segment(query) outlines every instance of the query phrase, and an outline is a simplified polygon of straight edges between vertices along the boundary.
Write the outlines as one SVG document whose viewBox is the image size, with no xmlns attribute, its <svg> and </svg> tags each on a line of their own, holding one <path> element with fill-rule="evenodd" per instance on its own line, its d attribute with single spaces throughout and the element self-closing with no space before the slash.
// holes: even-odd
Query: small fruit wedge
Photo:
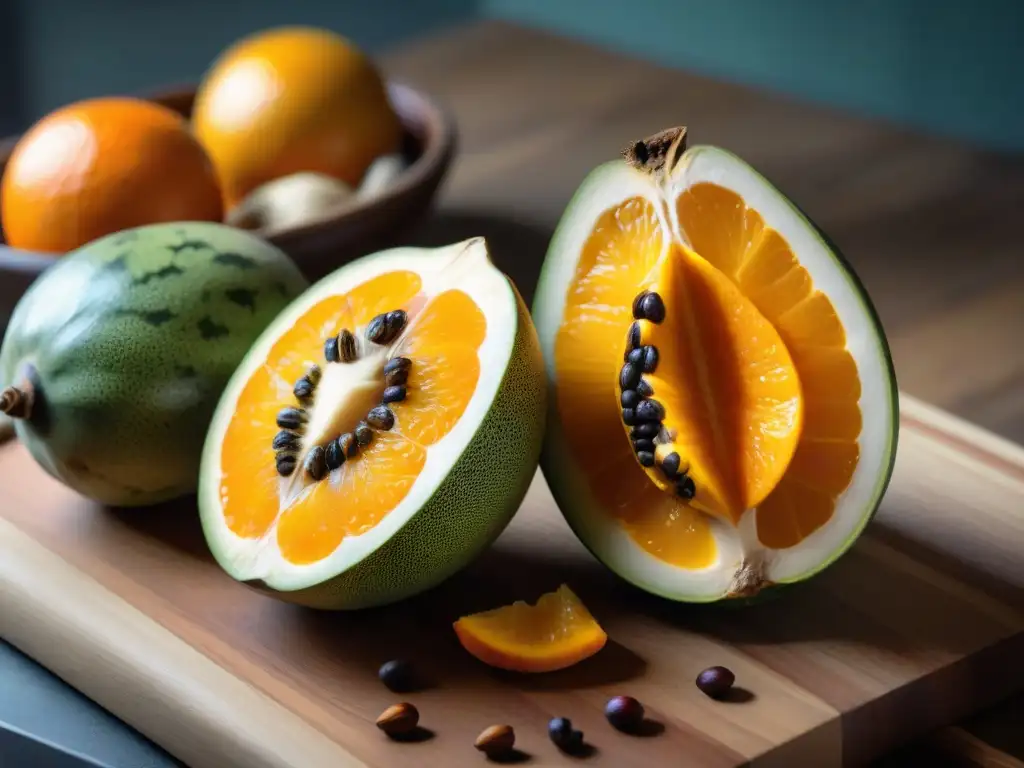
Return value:
<svg viewBox="0 0 1024 768">
<path fill-rule="evenodd" d="M 513 671 L 534 673 L 547 672 L 569 667 L 595 654 L 605 646 L 607 635 L 580 600 L 564 583 L 557 590 L 542 595 L 534 606 L 520 600 L 506 606 L 465 616 L 454 623 L 454 628 L 461 644 L 468 652 L 490 666 Z"/>
</svg>

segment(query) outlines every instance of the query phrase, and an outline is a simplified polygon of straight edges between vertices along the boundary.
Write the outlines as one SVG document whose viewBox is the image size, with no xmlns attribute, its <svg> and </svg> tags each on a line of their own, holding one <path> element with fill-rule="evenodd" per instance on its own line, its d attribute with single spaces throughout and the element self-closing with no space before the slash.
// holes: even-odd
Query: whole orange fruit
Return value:
<svg viewBox="0 0 1024 768">
<path fill-rule="evenodd" d="M 319 172 L 356 186 L 375 157 L 399 149 L 402 128 L 389 100 L 384 82 L 372 60 L 348 40 L 330 31 L 305 27 L 284 27 L 261 32 L 237 42 L 218 58 L 204 77 L 197 92 L 192 118 L 195 132 L 214 161 L 228 210 L 261 184 L 297 172 Z"/>
<path fill-rule="evenodd" d="M 7 165 L 0 188 L 0 213 L 5 239 L 12 247 L 57 254 L 67 252 L 112 232 L 145 224 L 191 220 L 222 221 L 223 203 L 213 165 L 182 116 L 161 105 L 135 98 L 96 98 L 73 103 L 50 113 L 30 128 L 18 142 Z"/>
</svg>

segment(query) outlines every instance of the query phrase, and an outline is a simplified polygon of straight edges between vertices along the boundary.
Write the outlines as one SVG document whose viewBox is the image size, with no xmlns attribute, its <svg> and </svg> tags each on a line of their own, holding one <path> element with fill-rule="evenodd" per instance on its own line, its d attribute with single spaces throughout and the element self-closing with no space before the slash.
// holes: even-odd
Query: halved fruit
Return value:
<svg viewBox="0 0 1024 768">
<path fill-rule="evenodd" d="M 542 595 L 533 606 L 519 600 L 506 606 L 462 617 L 453 625 L 461 645 L 471 654 L 490 666 L 520 672 L 547 672 L 569 667 L 595 654 L 603 648 L 608 636 L 578 598 L 567 585 L 563 584 L 555 591 Z"/>
<path fill-rule="evenodd" d="M 685 129 L 676 128 L 631 145 L 621 160 L 601 165 L 588 176 L 568 206 L 550 244 L 533 307 L 552 393 L 541 468 L 570 527 L 596 557 L 625 579 L 650 592 L 680 601 L 703 602 L 752 597 L 768 586 L 802 581 L 823 569 L 849 548 L 877 509 L 891 475 L 898 434 L 897 386 L 886 338 L 866 292 L 841 254 L 787 198 L 741 159 L 710 145 L 685 149 Z"/>
<path fill-rule="evenodd" d="M 364 257 L 327 276 L 292 303 L 261 336 L 231 380 L 214 415 L 204 449 L 198 498 L 203 526 L 212 554 L 230 575 L 293 602 L 320 608 L 356 608 L 393 602 L 435 585 L 466 565 L 498 536 L 516 511 L 535 472 L 544 425 L 546 384 L 535 328 L 514 284 L 492 264 L 484 239 L 478 238 L 435 249 L 399 248 Z"/>
</svg>

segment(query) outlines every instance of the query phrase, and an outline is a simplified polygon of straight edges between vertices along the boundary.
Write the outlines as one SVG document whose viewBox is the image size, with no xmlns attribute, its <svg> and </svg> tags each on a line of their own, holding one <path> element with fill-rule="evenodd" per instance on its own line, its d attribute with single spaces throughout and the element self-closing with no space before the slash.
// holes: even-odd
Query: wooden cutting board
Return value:
<svg viewBox="0 0 1024 768">
<path fill-rule="evenodd" d="M 461 766 L 487 762 L 471 745 L 478 732 L 492 723 L 510 723 L 528 765 L 570 764 L 545 737 L 547 719 L 569 716 L 595 748 L 585 764 L 620 766 L 826 766 L 859 764 L 1024 686 L 1024 450 L 906 397 L 897 469 L 882 511 L 858 546 L 819 579 L 769 603 L 743 610 L 682 607 L 640 594 L 602 569 L 571 536 L 539 474 L 518 516 L 490 552 L 435 592 L 390 608 L 351 614 L 316 613 L 274 601 L 227 579 L 207 555 L 191 503 L 147 511 L 109 511 L 80 499 L 42 474 L 17 442 L 0 447 L 0 635 L 194 767 Z M 545 676 L 518 677 L 489 670 L 460 650 L 450 626 L 458 615 L 520 598 L 531 599 L 565 581 L 578 592 L 607 630 L 612 641 L 600 654 L 573 668 Z M 431 677 L 430 688 L 404 697 L 416 704 L 432 737 L 418 743 L 392 743 L 372 725 L 376 716 L 398 698 L 376 680 L 377 665 L 397 655 L 410 658 Z M 601 716 L 605 699 L 620 692 L 638 697 L 659 725 L 647 736 L 626 736 L 611 729 Z M 698 671 L 716 663 L 734 669 L 740 690 L 733 702 L 707 700 L 692 684 Z"/>
</svg>

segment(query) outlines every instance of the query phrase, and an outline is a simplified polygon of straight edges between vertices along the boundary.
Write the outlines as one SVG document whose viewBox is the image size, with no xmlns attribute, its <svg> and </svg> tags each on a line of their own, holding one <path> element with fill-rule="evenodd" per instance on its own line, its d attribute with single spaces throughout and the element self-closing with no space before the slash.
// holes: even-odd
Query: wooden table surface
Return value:
<svg viewBox="0 0 1024 768">
<path fill-rule="evenodd" d="M 453 111 L 461 130 L 459 156 L 443 191 L 437 215 L 414 236 L 418 243 L 443 243 L 482 233 L 490 239 L 499 263 L 516 280 L 529 302 L 550 233 L 571 195 L 591 167 L 613 157 L 628 142 L 673 125 L 687 124 L 692 143 L 718 144 L 740 154 L 787 192 L 843 248 L 873 297 L 889 335 L 901 389 L 1009 438 L 1024 443 L 1024 249 L 1018 229 L 1024 210 L 1024 158 L 1004 156 L 771 94 L 653 65 L 558 36 L 502 22 L 482 20 L 402 46 L 382 57 L 389 75 L 428 89 Z M 1021 766 L 1024 755 L 1024 697 L 910 747 L 884 764 Z"/>
</svg>

